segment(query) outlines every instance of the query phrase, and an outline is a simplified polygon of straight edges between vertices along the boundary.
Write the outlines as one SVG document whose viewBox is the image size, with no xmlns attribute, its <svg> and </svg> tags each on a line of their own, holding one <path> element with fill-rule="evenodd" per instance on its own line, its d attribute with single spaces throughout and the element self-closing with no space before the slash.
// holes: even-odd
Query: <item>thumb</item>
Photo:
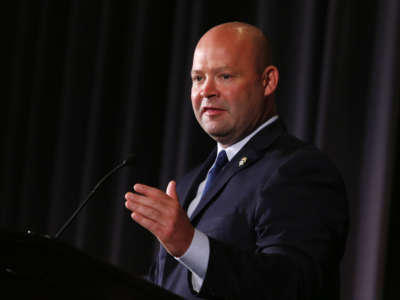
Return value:
<svg viewBox="0 0 400 300">
<path fill-rule="evenodd" d="M 178 200 L 178 196 L 176 190 L 176 182 L 172 180 L 172 181 L 169 182 L 166 190 L 166 194 L 172 198 L 176 200 Z"/>
</svg>

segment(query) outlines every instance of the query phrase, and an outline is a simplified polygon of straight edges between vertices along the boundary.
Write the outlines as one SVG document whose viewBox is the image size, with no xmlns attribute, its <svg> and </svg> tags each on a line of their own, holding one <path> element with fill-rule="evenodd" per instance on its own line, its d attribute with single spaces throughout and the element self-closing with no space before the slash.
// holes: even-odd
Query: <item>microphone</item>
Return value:
<svg viewBox="0 0 400 300">
<path fill-rule="evenodd" d="M 78 207 L 73 213 L 70 217 L 57 232 L 54 237 L 58 239 L 68 227 L 71 223 L 76 217 L 82 209 L 86 206 L 88 202 L 94 195 L 99 187 L 110 177 L 116 172 L 120 169 L 124 167 L 133 163 L 136 156 L 133 154 L 129 154 L 128 157 L 115 167 L 111 170 L 104 176 L 98 182 L 91 191 L 86 198 Z"/>
</svg>

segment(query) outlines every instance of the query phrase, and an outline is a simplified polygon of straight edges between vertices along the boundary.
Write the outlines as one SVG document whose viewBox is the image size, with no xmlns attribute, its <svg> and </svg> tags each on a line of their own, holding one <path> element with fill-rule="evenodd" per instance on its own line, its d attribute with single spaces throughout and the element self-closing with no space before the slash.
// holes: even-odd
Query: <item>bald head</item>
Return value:
<svg viewBox="0 0 400 300">
<path fill-rule="evenodd" d="M 191 75 L 192 79 L 191 99 L 194 112 L 199 123 L 205 131 L 223 147 L 232 145 L 246 136 L 271 117 L 276 114 L 274 98 L 274 94 L 278 81 L 278 71 L 276 67 L 271 65 L 271 56 L 268 43 L 264 35 L 258 28 L 244 23 L 233 22 L 219 25 L 211 29 L 199 40 L 194 53 Z"/>
<path fill-rule="evenodd" d="M 239 22 L 230 22 L 228 23 L 221 24 L 212 28 L 203 35 L 199 41 L 196 48 L 205 43 L 215 42 L 219 42 L 232 45 L 232 47 L 237 47 L 240 49 L 244 47 L 249 47 L 252 54 L 252 59 L 258 72 L 263 72 L 266 67 L 272 63 L 271 49 L 268 40 L 262 31 L 258 28 L 250 24 Z"/>
</svg>

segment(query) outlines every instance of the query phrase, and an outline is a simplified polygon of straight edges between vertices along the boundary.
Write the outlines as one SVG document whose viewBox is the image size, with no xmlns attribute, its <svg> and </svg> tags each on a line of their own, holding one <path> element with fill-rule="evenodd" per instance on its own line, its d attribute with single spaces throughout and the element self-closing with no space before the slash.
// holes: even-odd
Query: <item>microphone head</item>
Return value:
<svg viewBox="0 0 400 300">
<path fill-rule="evenodd" d="M 136 155 L 132 153 L 130 154 L 129 154 L 125 160 L 123 162 L 124 165 L 127 165 L 131 164 L 135 161 L 136 157 Z"/>
</svg>

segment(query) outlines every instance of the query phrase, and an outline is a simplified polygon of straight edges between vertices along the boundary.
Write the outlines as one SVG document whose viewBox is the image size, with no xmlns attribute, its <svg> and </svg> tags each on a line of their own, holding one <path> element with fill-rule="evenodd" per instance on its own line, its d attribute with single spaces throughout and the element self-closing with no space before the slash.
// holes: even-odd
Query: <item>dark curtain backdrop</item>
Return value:
<svg viewBox="0 0 400 300">
<path fill-rule="evenodd" d="M 87 194 L 99 178 L 130 153 L 137 153 L 136 166 L 123 170 L 104 186 L 78 219 L 61 238 L 67 243 L 133 274 L 142 274 L 148 267 L 154 243 L 151 235 L 131 221 L 123 205 L 123 195 L 138 181 L 164 188 L 169 179 L 177 178 L 204 159 L 214 144 L 201 130 L 193 117 L 189 95 L 192 52 L 199 37 L 212 26 L 226 21 L 239 20 L 260 26 L 270 38 L 274 51 L 275 64 L 279 67 L 281 78 L 277 97 L 279 111 L 290 132 L 326 151 L 339 167 L 347 185 L 351 215 L 351 230 L 342 267 L 342 300 L 399 299 L 400 293 L 396 277 L 399 267 L 399 189 L 400 169 L 399 148 L 400 2 L 395 0 L 357 1 L 190 1 L 186 0 L 166 1 L 14 1 L 2 7 L 1 62 L 2 77 L 0 127 L 1 138 L 0 157 L 0 227 L 13 231 L 29 230 L 53 235 Z"/>
</svg>

